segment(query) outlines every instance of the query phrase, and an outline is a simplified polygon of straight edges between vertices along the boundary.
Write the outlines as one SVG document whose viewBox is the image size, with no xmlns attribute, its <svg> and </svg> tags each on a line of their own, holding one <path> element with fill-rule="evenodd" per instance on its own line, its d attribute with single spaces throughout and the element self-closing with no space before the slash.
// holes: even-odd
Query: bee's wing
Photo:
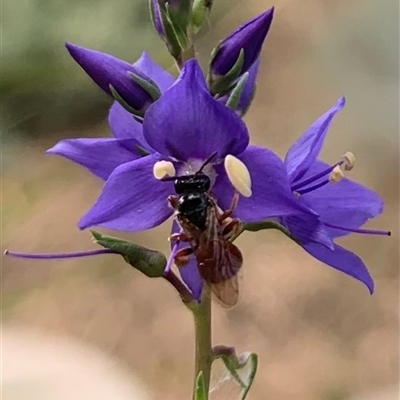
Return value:
<svg viewBox="0 0 400 400">
<path fill-rule="evenodd" d="M 220 241 L 219 240 L 220 253 L 221 255 L 216 265 L 212 268 L 211 279 L 209 283 L 214 294 L 221 306 L 228 308 L 232 307 L 237 303 L 239 296 L 239 271 L 243 263 L 242 255 L 238 248 L 234 245 L 225 239 Z"/>
</svg>

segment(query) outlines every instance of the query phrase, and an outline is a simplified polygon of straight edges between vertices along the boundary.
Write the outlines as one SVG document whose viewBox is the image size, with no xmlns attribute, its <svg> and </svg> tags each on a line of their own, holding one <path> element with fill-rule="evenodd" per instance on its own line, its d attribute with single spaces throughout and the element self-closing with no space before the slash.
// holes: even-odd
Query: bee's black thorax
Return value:
<svg viewBox="0 0 400 400">
<path fill-rule="evenodd" d="M 180 217 L 183 217 L 202 231 L 206 230 L 208 208 L 210 204 L 210 201 L 208 193 L 210 186 L 210 181 L 207 175 L 199 174 L 197 175 L 191 175 L 179 177 L 175 182 L 175 190 L 178 195 L 178 205 L 177 210 Z"/>
</svg>

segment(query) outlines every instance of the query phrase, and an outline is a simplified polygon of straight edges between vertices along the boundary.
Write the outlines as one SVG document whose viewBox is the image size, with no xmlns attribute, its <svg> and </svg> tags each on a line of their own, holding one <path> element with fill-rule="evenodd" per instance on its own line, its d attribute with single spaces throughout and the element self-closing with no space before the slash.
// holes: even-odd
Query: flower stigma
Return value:
<svg viewBox="0 0 400 400">
<path fill-rule="evenodd" d="M 175 168 L 172 162 L 163 160 L 162 161 L 158 161 L 154 164 L 153 169 L 153 174 L 156 179 L 160 180 L 166 176 L 167 175 L 171 176 L 175 176 L 176 174 Z"/>
<path fill-rule="evenodd" d="M 248 169 L 244 163 L 240 160 L 232 155 L 229 154 L 225 157 L 224 164 L 227 175 L 234 188 L 244 197 L 249 197 L 252 195 L 251 184 L 251 177 Z"/>
</svg>

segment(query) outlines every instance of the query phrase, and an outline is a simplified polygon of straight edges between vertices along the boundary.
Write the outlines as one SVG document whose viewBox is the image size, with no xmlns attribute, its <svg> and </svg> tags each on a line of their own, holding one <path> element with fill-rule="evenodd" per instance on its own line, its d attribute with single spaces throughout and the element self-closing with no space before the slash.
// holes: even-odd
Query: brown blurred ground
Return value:
<svg viewBox="0 0 400 400">
<path fill-rule="evenodd" d="M 378 30 L 399 7 L 394 2 L 366 1 L 309 1 L 275 1 L 277 9 L 273 28 L 264 48 L 257 97 L 247 117 L 253 143 L 266 146 L 283 155 L 292 141 L 342 94 L 347 95 L 348 106 L 335 120 L 323 152 L 325 161 L 335 162 L 344 151 L 351 150 L 357 155 L 357 166 L 350 176 L 379 192 L 386 202 L 385 213 L 367 226 L 392 230 L 392 237 L 349 237 L 341 241 L 364 259 L 376 281 L 376 293 L 371 297 L 362 285 L 315 261 L 280 234 L 269 232 L 244 236 L 237 240 L 245 258 L 243 291 L 240 304 L 229 313 L 214 307 L 214 342 L 236 346 L 238 351 L 250 350 L 259 353 L 260 367 L 249 399 L 300 400 L 346 400 L 357 394 L 361 396 L 395 385 L 398 380 L 399 340 L 398 225 L 399 186 L 398 121 L 398 78 L 385 70 L 390 61 L 380 53 L 386 42 L 397 49 L 397 41 Z M 112 256 L 82 261 L 37 262 L 2 258 L 3 322 L 28 326 L 49 333 L 71 336 L 99 348 L 119 360 L 150 387 L 155 399 L 189 399 L 192 384 L 193 330 L 191 318 L 171 288 L 165 282 L 146 279 L 126 266 L 121 260 Z M 95 200 L 101 184 L 80 168 L 64 160 L 44 156 L 42 152 L 60 138 L 109 134 L 102 115 L 95 115 L 98 125 L 83 130 L 56 132 L 50 136 L 20 142 L 7 149 L 7 169 L 3 171 L 2 247 L 34 252 L 72 251 L 93 248 L 89 233 L 76 230 L 76 222 Z M 198 49 L 204 51 L 241 21 L 268 7 L 269 3 L 251 1 L 241 11 L 239 2 L 220 1 L 216 10 L 230 9 L 208 36 L 201 38 Z M 129 236 L 134 241 L 166 252 L 168 229 L 166 225 L 152 231 Z M 215 399 L 233 399 L 235 391 L 220 371 L 215 373 Z"/>
</svg>

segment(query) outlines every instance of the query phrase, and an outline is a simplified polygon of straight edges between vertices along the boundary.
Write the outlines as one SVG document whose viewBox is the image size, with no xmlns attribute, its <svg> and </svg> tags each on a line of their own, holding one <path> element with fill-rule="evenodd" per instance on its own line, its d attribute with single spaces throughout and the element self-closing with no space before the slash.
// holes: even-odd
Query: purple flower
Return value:
<svg viewBox="0 0 400 400">
<path fill-rule="evenodd" d="M 114 105 L 110 113 L 110 123 L 116 139 L 94 139 L 89 143 L 79 139 L 62 141 L 48 152 L 62 155 L 86 167 L 97 176 L 107 180 L 96 203 L 79 222 L 79 227 L 83 229 L 93 226 L 100 226 L 123 231 L 139 231 L 152 228 L 160 224 L 172 215 L 173 211 L 168 205 L 167 197 L 174 193 L 173 183 L 156 180 L 153 171 L 155 164 L 160 161 L 168 161 L 173 164 L 177 175 L 192 173 L 213 153 L 217 152 L 215 159 L 204 171 L 213 181 L 212 191 L 222 209 L 228 208 L 234 195 L 234 189 L 225 171 L 223 160 L 229 154 L 238 158 L 248 167 L 252 182 L 252 197 L 241 197 L 234 215 L 246 222 L 257 221 L 268 218 L 295 215 L 308 215 L 315 220 L 315 229 L 319 229 L 318 217 L 298 200 L 291 190 L 284 164 L 271 150 L 248 145 L 249 138 L 245 124 L 234 112 L 213 98 L 208 92 L 205 81 L 197 61 L 193 59 L 186 63 L 177 81 L 147 110 L 143 122 L 143 132 L 140 124 L 136 123 L 124 109 Z M 196 265 L 181 268 L 183 279 L 197 299 L 201 291 L 201 281 L 192 277 L 198 275 Z M 135 145 L 150 153 L 144 156 L 135 150 Z M 161 87 L 156 77 L 148 73 Z"/>
<path fill-rule="evenodd" d="M 148 107 L 160 96 L 160 89 L 157 85 L 140 67 L 137 62 L 132 65 L 127 62 L 114 57 L 108 54 L 84 48 L 66 42 L 67 49 L 73 58 L 99 87 L 109 95 L 116 98 L 130 111 L 138 116 L 143 116 Z"/>
<path fill-rule="evenodd" d="M 222 41 L 211 61 L 211 73 L 216 77 L 226 75 L 232 68 L 238 60 L 241 51 L 244 51 L 244 59 L 239 74 L 240 75 L 249 70 L 249 69 L 258 58 L 263 44 L 272 22 L 274 9 L 273 7 L 265 12 L 240 26 Z"/>
<path fill-rule="evenodd" d="M 360 228 L 366 221 L 379 215 L 383 209 L 383 201 L 376 193 L 357 183 L 342 177 L 342 169 L 348 170 L 352 168 L 352 155 L 342 158 L 332 166 L 317 160 L 330 124 L 335 114 L 345 106 L 345 98 L 340 98 L 330 109 L 314 122 L 290 148 L 284 160 L 292 191 L 297 194 L 299 201 L 318 213 L 325 229 L 332 239 L 346 235 L 352 232 L 359 233 L 386 235 L 390 232 L 361 229 Z M 319 260 L 338 270 L 347 274 L 364 283 L 372 294 L 374 287 L 374 283 L 366 267 L 360 258 L 350 251 L 334 243 L 331 247 L 323 245 L 312 239 L 312 234 L 306 241 L 304 233 L 309 228 L 309 216 L 291 216 L 281 218 L 281 222 L 298 241 L 307 252 Z M 311 219 L 312 224 L 316 223 Z"/>
</svg>

